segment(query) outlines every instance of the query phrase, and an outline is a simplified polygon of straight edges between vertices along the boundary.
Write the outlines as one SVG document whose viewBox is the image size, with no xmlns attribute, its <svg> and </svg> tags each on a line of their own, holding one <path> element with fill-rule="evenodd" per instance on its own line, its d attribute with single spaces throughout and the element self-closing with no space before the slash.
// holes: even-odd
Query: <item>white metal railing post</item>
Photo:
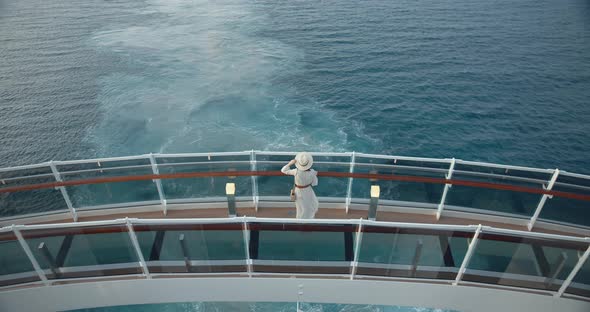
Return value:
<svg viewBox="0 0 590 312">
<path fill-rule="evenodd" d="M 346 200 L 345 205 L 347 215 L 349 211 L 349 207 L 351 203 L 351 199 L 352 193 L 351 195 L 353 182 L 353 177 L 350 177 L 348 183 Z M 353 150 L 351 157 L 349 172 L 352 173 L 350 174 L 354 173 L 354 169 L 355 163 L 356 154 Z"/>
<path fill-rule="evenodd" d="M 125 218 L 129 236 L 133 246 L 136 252 L 143 274 L 147 279 L 151 279 L 151 276 L 140 247 L 138 242 L 137 237 L 134 231 L 133 226 L 129 218 Z"/>
<path fill-rule="evenodd" d="M 552 293 L 557 297 L 562 296 L 571 285 L 579 272 L 590 259 L 590 238 L 535 232 L 488 227 L 480 225 L 476 226 L 409 223 L 397 222 L 369 221 L 362 219 L 353 220 L 335 219 L 295 220 L 291 219 L 261 218 L 244 217 L 240 218 L 219 219 L 215 218 L 191 219 L 132 219 L 128 218 L 104 221 L 92 221 L 75 223 L 19 225 L 0 228 L 0 232 L 13 233 L 24 251 L 40 279 L 46 285 L 51 285 L 52 281 L 50 273 L 50 268 L 42 269 L 36 258 L 35 252 L 23 237 L 22 231 L 31 230 L 60 229 L 64 230 L 110 225 L 125 225 L 142 269 L 143 274 L 147 279 L 152 277 L 138 242 L 137 235 L 134 231 L 134 225 L 195 224 L 242 224 L 243 242 L 248 276 L 255 275 L 252 258 L 249 248 L 250 231 L 249 222 L 271 223 L 282 222 L 290 224 L 319 224 L 358 225 L 356 238 L 354 239 L 353 256 L 350 262 L 350 280 L 355 280 L 358 270 L 365 226 L 374 226 L 394 228 L 425 229 L 448 231 L 468 231 L 474 233 L 460 267 L 453 285 L 460 284 L 465 273 L 479 247 L 478 243 L 481 238 L 483 229 L 486 233 L 507 235 L 517 237 L 542 238 L 556 242 L 567 241 L 583 244 L 582 255 L 578 254 L 578 261 L 560 287 L 559 291 Z M 420 251 L 415 250 L 414 258 L 411 272 L 415 272 L 416 266 L 420 258 Z M 550 284 L 559 273 L 560 264 L 549 274 Z"/>
<path fill-rule="evenodd" d="M 353 258 L 350 280 L 354 280 L 356 273 L 358 265 L 358 261 L 360 249 L 360 246 L 362 242 L 362 237 L 363 233 L 362 230 L 363 222 L 363 218 L 359 219 L 359 227 L 357 232 L 356 243 Z"/>
<path fill-rule="evenodd" d="M 455 280 L 452 285 L 458 285 L 458 284 L 461 280 L 464 273 L 477 245 L 479 238 L 480 233 L 481 233 L 482 226 L 483 225 L 479 224 L 473 237 L 473 239 L 469 245 L 468 249 L 458 272 Z"/>
<path fill-rule="evenodd" d="M 158 193 L 162 207 L 164 216 L 165 215 L 167 215 L 167 203 L 163 189 L 162 184 L 160 179 L 155 179 L 153 180 L 152 180 L 156 185 Z M 159 169 L 157 165 L 156 159 L 152 152 L 151 154 L 150 152 L 149 157 L 150 162 L 152 169 L 152 171 L 154 175 L 159 175 Z"/>
<path fill-rule="evenodd" d="M 444 206 L 446 199 L 447 194 L 452 185 L 447 183 L 444 187 L 443 193 L 439 204 L 438 207 L 436 215 L 436 219 L 439 220 L 441 216 Z M 448 180 L 452 179 L 453 174 L 456 161 L 455 158 L 452 158 L 449 169 L 448 173 L 446 176 L 446 180 Z"/>
<path fill-rule="evenodd" d="M 558 292 L 556 292 L 554 296 L 559 297 L 561 297 L 565 291 L 569 286 L 576 275 L 590 256 L 590 245 L 579 259 L 578 263 L 577 263 L 559 289 Z"/>
<path fill-rule="evenodd" d="M 543 194 L 537 207 L 527 226 L 529 231 L 531 231 L 543 208 L 545 204 L 547 199 L 549 198 L 549 199 L 553 197 L 552 195 Z M 544 190 L 551 191 L 558 177 L 560 172 L 559 169 L 555 169 L 553 173 L 552 177 L 548 184 L 546 188 L 544 186 Z"/>
<path fill-rule="evenodd" d="M 244 215 L 243 220 L 243 236 L 245 252 L 248 277 L 252 277 L 252 272 L 253 262 L 251 258 L 249 249 L 250 233 L 248 227 L 248 223 L 246 218 Z"/>
<path fill-rule="evenodd" d="M 60 190 L 60 191 L 73 218 L 74 222 L 78 222 L 78 216 L 76 211 L 72 203 L 68 193 L 65 187 L 61 186 L 56 188 Z M 50 161 L 49 164 L 51 170 L 53 174 L 56 181 L 57 182 L 61 182 L 63 181 L 61 176 L 57 168 L 56 164 L 52 161 Z"/>
<path fill-rule="evenodd" d="M 43 284 L 47 286 L 51 285 L 51 282 L 47 278 L 44 272 L 37 261 L 32 252 L 30 248 L 24 239 L 20 231 L 16 225 L 12 225 L 12 230 L 23 250 L 27 256 Z"/>
<path fill-rule="evenodd" d="M 257 210 L 258 212 L 258 201 L 259 203 L 257 176 L 253 175 L 251 177 L 252 188 L 252 192 L 253 204 L 256 212 Z M 251 150 L 250 155 L 250 165 L 251 171 L 257 171 L 256 152 L 253 150 Z"/>
</svg>

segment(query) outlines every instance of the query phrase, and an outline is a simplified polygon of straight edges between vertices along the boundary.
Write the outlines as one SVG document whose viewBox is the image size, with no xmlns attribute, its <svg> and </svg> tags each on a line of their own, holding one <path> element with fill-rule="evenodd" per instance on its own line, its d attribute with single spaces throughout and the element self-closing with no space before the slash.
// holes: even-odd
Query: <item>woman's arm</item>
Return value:
<svg viewBox="0 0 590 312">
<path fill-rule="evenodd" d="M 290 169 L 290 168 L 294 163 L 295 165 L 296 160 L 294 159 L 287 164 L 283 167 L 282 166 L 281 172 L 287 175 L 290 175 L 295 176 L 297 171 L 296 169 Z"/>
</svg>

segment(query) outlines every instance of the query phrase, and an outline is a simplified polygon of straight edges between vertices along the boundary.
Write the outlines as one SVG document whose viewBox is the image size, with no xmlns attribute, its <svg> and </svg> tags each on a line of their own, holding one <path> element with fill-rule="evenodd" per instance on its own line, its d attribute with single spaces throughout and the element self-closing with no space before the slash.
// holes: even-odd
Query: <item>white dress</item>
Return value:
<svg viewBox="0 0 590 312">
<path fill-rule="evenodd" d="M 281 170 L 282 173 L 294 176 L 295 184 L 301 186 L 311 185 L 311 186 L 304 188 L 295 187 L 296 201 L 295 200 L 296 210 L 296 218 L 301 219 L 313 219 L 318 209 L 319 203 L 312 186 L 316 186 L 318 184 L 317 171 L 312 169 L 305 171 L 294 169 L 290 169 L 289 165 L 285 165 Z"/>
</svg>

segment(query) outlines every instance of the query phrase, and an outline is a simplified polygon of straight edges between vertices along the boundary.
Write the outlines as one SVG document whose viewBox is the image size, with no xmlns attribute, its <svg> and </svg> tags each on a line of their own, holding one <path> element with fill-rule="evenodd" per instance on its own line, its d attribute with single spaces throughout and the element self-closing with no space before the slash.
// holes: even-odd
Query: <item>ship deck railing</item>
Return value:
<svg viewBox="0 0 590 312">
<path fill-rule="evenodd" d="M 307 275 L 357 279 L 417 279 L 430 282 L 497 287 L 586 299 L 590 297 L 590 239 L 590 176 L 553 169 L 543 169 L 459 160 L 379 155 L 356 153 L 314 153 L 314 168 L 319 172 L 320 184 L 314 188 L 321 204 L 316 220 L 295 220 L 288 194 L 293 182 L 292 177 L 282 175 L 280 168 L 296 155 L 290 152 L 245 151 L 220 153 L 157 154 L 52 162 L 0 169 L 0 223 L 2 234 L 0 238 L 0 284 L 4 289 L 109 278 L 157 278 L 163 276 L 208 276 Z"/>
<path fill-rule="evenodd" d="M 279 276 L 407 281 L 496 288 L 590 301 L 590 239 L 582 237 L 514 230 L 478 225 L 453 225 L 353 220 L 304 220 L 272 218 L 235 217 L 231 218 L 154 219 L 122 219 L 51 224 L 11 225 L 0 229 L 0 254 L 2 258 L 0 269 L 0 291 L 26 287 L 37 287 L 111 279 L 150 279 L 176 277 L 258 277 Z"/>
<path fill-rule="evenodd" d="M 152 211 L 159 210 L 165 216 L 173 205 L 212 203 L 222 203 L 226 201 L 225 187 L 228 182 L 236 184 L 235 199 L 238 207 L 253 207 L 257 212 L 260 207 L 289 202 L 288 190 L 292 187 L 292 177 L 282 175 L 280 168 L 294 157 L 295 153 L 282 152 L 245 151 L 240 152 L 168 154 L 155 154 L 67 161 L 51 161 L 38 164 L 5 168 L 0 168 L 0 225 L 16 223 L 38 216 L 68 213 L 71 220 L 78 221 L 78 215 L 85 211 L 115 208 L 153 206 Z M 436 220 L 462 212 L 488 216 L 492 221 L 498 216 L 502 222 L 524 225 L 530 230 L 542 223 L 578 228 L 586 231 L 590 229 L 590 176 L 557 169 L 544 169 L 468 161 L 453 158 L 441 159 L 352 153 L 314 153 L 314 168 L 319 172 L 320 184 L 314 189 L 323 205 L 343 208 L 347 214 L 356 205 L 367 206 L 371 200 L 370 188 L 377 184 L 380 188 L 378 213 L 392 207 L 405 207 L 409 213 L 415 212 L 435 216 Z"/>
</svg>

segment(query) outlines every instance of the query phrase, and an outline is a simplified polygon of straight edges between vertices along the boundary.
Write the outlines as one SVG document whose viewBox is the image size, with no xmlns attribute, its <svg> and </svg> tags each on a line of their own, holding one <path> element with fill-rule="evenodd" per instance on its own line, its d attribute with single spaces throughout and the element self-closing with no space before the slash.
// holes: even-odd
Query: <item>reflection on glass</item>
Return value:
<svg viewBox="0 0 590 312">
<path fill-rule="evenodd" d="M 468 238 L 474 236 L 472 232 L 435 231 L 393 228 L 367 227 L 363 232 L 359 257 L 358 275 L 372 275 L 450 279 L 454 279 L 458 269 L 460 267 L 468 247 Z"/>
<path fill-rule="evenodd" d="M 59 190 L 52 188 L 44 189 L 6 193 L 0 193 L 0 217 L 4 217 L 34 213 L 61 210 L 66 210 L 67 208 L 65 201 Z M 37 168 L 9 171 L 0 172 L 0 188 L 17 187 L 21 186 L 56 182 L 55 178 L 49 166 Z"/>
<path fill-rule="evenodd" d="M 581 225 L 586 226 L 590 226 L 590 201 L 586 201 L 554 196 L 552 199 L 548 199 L 541 213 L 540 218 Z M 564 174 L 560 174 L 552 190 L 586 195 L 590 195 L 590 180 L 568 176 Z"/>
<path fill-rule="evenodd" d="M 236 196 L 238 200 L 243 196 L 252 196 L 252 181 L 250 176 L 242 176 L 240 177 L 230 176 L 228 177 L 179 178 L 177 179 L 165 179 L 161 180 L 164 192 L 167 199 L 180 199 L 197 198 L 216 197 L 225 198 L 225 184 L 229 182 L 236 184 Z M 245 159 L 235 162 L 224 160 L 208 161 L 206 157 L 202 159 L 184 159 L 184 162 L 169 162 L 165 165 L 158 167 L 161 174 L 185 173 L 198 172 L 218 172 L 247 171 L 251 170 L 248 157 L 244 155 Z"/>
<path fill-rule="evenodd" d="M 529 218 L 532 216 L 542 196 L 538 194 L 527 193 L 472 187 L 455 185 L 450 190 L 447 196 L 446 205 L 445 209 L 450 210 L 458 209 L 456 207 L 478 208 L 480 213 L 486 213 L 486 211 L 497 213 L 502 213 L 514 215 L 520 215 Z M 463 177 L 457 176 L 457 180 Z"/>
<path fill-rule="evenodd" d="M 4 234 L 0 234 L 0 286 L 30 282 L 39 280 L 38 276 L 29 260 L 16 238 L 12 233 L 6 233 Z"/>
<path fill-rule="evenodd" d="M 113 275 L 136 274 L 142 273 L 138 263 L 138 259 L 130 240 L 125 226 L 107 226 L 103 227 L 96 227 L 44 230 L 35 230 L 21 231 L 26 241 L 40 265 L 45 271 L 48 278 L 53 279 Z"/>
<path fill-rule="evenodd" d="M 66 213 L 68 208 L 60 191 L 52 188 L 53 189 L 44 189 L 28 191 L 22 191 L 11 193 L 4 193 L 0 194 L 0 217 L 6 217 L 24 215 L 34 213 L 46 212 L 62 210 Z"/>
<path fill-rule="evenodd" d="M 447 207 L 444 209 L 462 209 L 460 207 L 474 208 L 493 213 L 498 213 L 522 216 L 529 218 L 532 216 L 542 195 L 520 192 L 456 185 L 451 188 L 446 201 Z M 535 172 L 511 169 L 469 165 L 457 163 L 454 169 L 453 179 L 459 180 L 513 185 L 541 189 L 543 185 L 546 185 L 551 178 L 552 172 Z"/>
<path fill-rule="evenodd" d="M 151 180 L 136 181 L 94 184 L 71 186 L 66 187 L 73 204 L 77 208 L 135 202 L 160 200 L 155 183 Z M 151 168 L 143 168 L 139 169 L 129 170 L 106 171 L 102 173 L 98 171 L 91 173 L 87 173 L 82 176 L 69 176 L 68 179 L 83 179 L 104 178 L 121 176 L 148 175 L 152 174 Z"/>
<path fill-rule="evenodd" d="M 373 183 L 379 185 L 381 189 L 381 199 L 408 202 L 418 202 L 423 203 L 438 204 L 442 195 L 444 185 L 431 183 L 413 182 L 407 182 L 388 180 L 355 179 L 352 190 L 352 198 L 369 198 L 370 191 L 370 187 Z M 443 178 L 448 171 L 448 164 L 444 163 L 428 163 L 419 161 L 415 161 L 388 159 L 377 159 L 357 157 L 354 170 L 355 173 L 363 173 L 389 175 Z"/>
<path fill-rule="evenodd" d="M 571 285 L 566 289 L 566 293 L 569 293 L 586 297 L 590 297 L 590 258 L 588 258 L 573 279 Z M 579 257 L 583 256 L 581 250 L 578 254 Z"/>
<path fill-rule="evenodd" d="M 244 243 L 242 224 L 232 224 L 218 225 L 212 224 L 210 225 L 162 226 L 158 225 L 148 226 L 136 225 L 135 230 L 141 250 L 151 273 L 171 273 L 178 272 L 201 273 L 224 272 L 243 272 L 247 270 L 245 265 L 246 253 Z"/>
<path fill-rule="evenodd" d="M 580 251 L 584 246 L 573 243 L 491 234 L 483 233 L 478 241 L 477 246 L 468 265 L 468 269 L 462 280 L 494 284 L 550 290 L 557 290 L 578 261 Z"/>
<path fill-rule="evenodd" d="M 147 201 L 154 201 L 159 199 L 156 187 L 152 180 L 134 181 L 110 183 L 104 183 L 70 186 L 66 187 L 73 204 L 77 208 L 90 207 L 95 206 Z M 128 176 L 149 175 L 153 174 L 152 168 L 148 158 L 140 158 L 142 159 L 119 160 L 114 160 L 101 162 L 97 161 L 71 164 L 63 164 L 57 165 L 61 178 L 65 181 L 72 181 L 88 179 L 121 177 Z"/>
<path fill-rule="evenodd" d="M 292 176 L 288 176 L 271 176 L 267 177 L 263 176 L 257 177 L 258 187 L 258 196 L 281 196 L 288 200 L 289 191 L 293 186 L 294 181 Z M 288 161 L 284 163 L 278 164 L 265 164 L 261 163 L 257 164 L 257 169 L 261 171 L 273 171 L 280 172 L 280 170 Z M 323 183 L 320 179 L 318 183 Z"/>
<path fill-rule="evenodd" d="M 250 254 L 254 261 L 254 271 L 263 272 L 277 272 L 335 274 L 333 273 L 350 274 L 350 263 L 353 259 L 354 237 L 355 226 L 349 225 L 308 225 L 274 224 L 250 224 L 251 232 L 251 247 Z"/>
</svg>

